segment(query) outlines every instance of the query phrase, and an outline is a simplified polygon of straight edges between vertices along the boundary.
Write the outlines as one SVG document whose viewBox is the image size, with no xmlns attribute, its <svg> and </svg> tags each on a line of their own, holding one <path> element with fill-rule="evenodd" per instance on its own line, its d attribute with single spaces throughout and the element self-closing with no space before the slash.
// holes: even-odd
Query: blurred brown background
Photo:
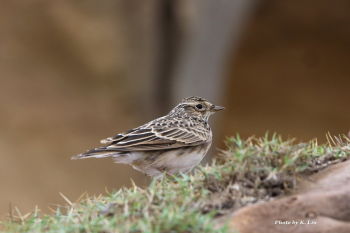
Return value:
<svg viewBox="0 0 350 233">
<path fill-rule="evenodd" d="M 134 0 L 73 1 L 14 0 L 1 2 L 0 15 L 0 101 L 1 105 L 0 124 L 0 180 L 1 184 L 0 203 L 0 215 L 5 216 L 10 204 L 18 206 L 24 212 L 30 211 L 36 204 L 45 211 L 49 205 L 63 203 L 59 191 L 74 200 L 85 191 L 92 195 L 130 185 L 133 178 L 138 185 L 147 185 L 148 179 L 128 166 L 113 164 L 109 159 L 72 161 L 70 157 L 98 144 L 99 140 L 113 134 L 141 124 L 167 112 L 181 98 L 192 95 L 200 95 L 227 107 L 226 111 L 212 118 L 217 142 L 213 147 L 222 147 L 224 137 L 239 133 L 245 137 L 252 135 L 261 135 L 268 131 L 304 140 L 317 137 L 324 142 L 327 130 L 334 134 L 345 133 L 349 130 L 350 68 L 350 2 L 345 0 L 296 1 L 203 0 L 179 1 L 163 0 L 140 1 Z"/>
</svg>

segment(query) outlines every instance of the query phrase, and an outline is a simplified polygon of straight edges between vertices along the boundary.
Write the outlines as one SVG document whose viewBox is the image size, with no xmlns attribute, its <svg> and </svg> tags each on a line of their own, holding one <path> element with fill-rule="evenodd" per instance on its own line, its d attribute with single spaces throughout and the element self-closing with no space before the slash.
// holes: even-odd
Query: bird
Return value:
<svg viewBox="0 0 350 233">
<path fill-rule="evenodd" d="M 163 177 L 164 174 L 173 175 L 180 173 L 188 173 L 201 162 L 208 151 L 212 143 L 212 131 L 208 122 L 210 116 L 217 112 L 225 108 L 211 103 L 202 97 L 193 96 L 184 99 L 178 104 L 166 115 L 151 121 L 138 127 L 102 140 L 100 142 L 107 145 L 89 150 L 86 152 L 73 156 L 72 159 L 98 158 L 111 157 L 116 163 L 129 164 L 135 169 L 151 177 L 156 178 Z"/>
</svg>

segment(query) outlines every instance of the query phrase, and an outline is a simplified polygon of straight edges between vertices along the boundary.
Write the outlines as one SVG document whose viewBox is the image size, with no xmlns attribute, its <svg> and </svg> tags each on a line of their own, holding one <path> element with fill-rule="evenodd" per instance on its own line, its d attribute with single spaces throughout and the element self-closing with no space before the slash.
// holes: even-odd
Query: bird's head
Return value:
<svg viewBox="0 0 350 233">
<path fill-rule="evenodd" d="M 200 97 L 196 97 L 192 96 L 194 97 L 189 97 L 182 100 L 170 113 L 171 114 L 180 114 L 178 115 L 185 114 L 183 115 L 198 117 L 207 121 L 210 115 L 214 114 L 216 112 L 224 109 L 224 107 L 218 106 L 211 103 L 205 99 Z"/>
</svg>

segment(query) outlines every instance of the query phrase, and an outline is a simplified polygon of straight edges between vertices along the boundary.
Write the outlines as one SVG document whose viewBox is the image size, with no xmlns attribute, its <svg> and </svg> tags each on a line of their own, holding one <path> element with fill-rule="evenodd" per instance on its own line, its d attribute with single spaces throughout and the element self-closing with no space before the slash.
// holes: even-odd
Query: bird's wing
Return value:
<svg viewBox="0 0 350 233">
<path fill-rule="evenodd" d="M 136 151 L 157 150 L 172 149 L 187 146 L 191 146 L 198 145 L 204 143 L 208 140 L 208 132 L 198 127 L 180 127 L 184 125 L 180 122 L 173 122 L 170 124 L 158 124 L 160 123 L 147 124 L 138 128 L 136 128 L 125 133 L 114 135 L 116 136 L 102 140 L 101 143 L 110 144 L 105 147 L 105 151 Z"/>
</svg>

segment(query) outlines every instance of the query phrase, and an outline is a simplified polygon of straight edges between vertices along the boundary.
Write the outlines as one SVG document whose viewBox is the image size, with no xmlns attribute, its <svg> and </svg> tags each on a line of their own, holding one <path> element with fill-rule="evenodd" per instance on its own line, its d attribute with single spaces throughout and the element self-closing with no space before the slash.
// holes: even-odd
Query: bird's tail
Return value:
<svg viewBox="0 0 350 233">
<path fill-rule="evenodd" d="M 88 151 L 71 157 L 72 160 L 82 159 L 89 158 L 99 158 L 112 157 L 116 157 L 118 156 L 120 152 L 106 147 L 98 147 L 100 148 L 95 148 Z"/>
</svg>

